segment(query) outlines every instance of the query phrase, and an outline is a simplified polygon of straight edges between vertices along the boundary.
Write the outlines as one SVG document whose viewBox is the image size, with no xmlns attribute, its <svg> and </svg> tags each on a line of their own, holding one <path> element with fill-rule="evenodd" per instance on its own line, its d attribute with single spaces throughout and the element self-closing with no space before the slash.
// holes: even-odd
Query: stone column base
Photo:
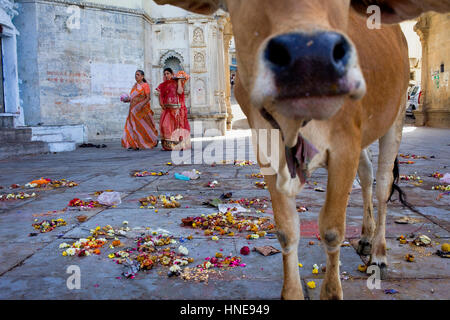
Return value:
<svg viewBox="0 0 450 320">
<path fill-rule="evenodd" d="M 430 127 L 443 128 L 450 128 L 450 110 L 430 110 L 426 112 L 426 125 Z"/>
<path fill-rule="evenodd" d="M 217 129 L 223 137 L 226 133 L 226 123 L 227 113 L 218 113 L 216 114 L 188 114 L 188 119 L 191 124 L 191 133 L 193 129 L 193 121 L 201 121 L 202 125 L 202 135 L 207 136 L 211 135 L 206 132 L 209 129 Z"/>
<path fill-rule="evenodd" d="M 413 113 L 415 117 L 415 122 L 416 126 L 426 126 L 440 128 L 450 128 L 450 110 L 430 110 L 424 113 L 423 111 L 415 110 Z M 424 122 L 426 117 L 426 123 Z"/>
<path fill-rule="evenodd" d="M 415 119 L 415 125 L 418 126 L 425 126 L 425 114 L 420 110 L 414 110 L 413 112 Z"/>
</svg>

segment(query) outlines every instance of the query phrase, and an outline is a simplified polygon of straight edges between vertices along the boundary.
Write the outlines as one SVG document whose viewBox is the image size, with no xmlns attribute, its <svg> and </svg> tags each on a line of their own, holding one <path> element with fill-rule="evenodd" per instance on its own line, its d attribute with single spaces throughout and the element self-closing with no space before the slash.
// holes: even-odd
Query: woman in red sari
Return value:
<svg viewBox="0 0 450 320">
<path fill-rule="evenodd" d="M 161 142 L 163 149 L 168 151 L 175 150 L 185 150 L 191 148 L 190 133 L 190 126 L 187 117 L 187 109 L 185 104 L 184 85 L 188 79 L 188 75 L 183 72 L 182 73 L 183 78 L 175 78 L 171 68 L 166 68 L 164 71 L 164 75 L 165 81 L 158 86 L 157 91 L 159 91 L 159 100 L 162 110 L 160 121 Z"/>
<path fill-rule="evenodd" d="M 123 147 L 131 150 L 150 149 L 154 148 L 158 143 L 158 133 L 153 118 L 153 112 L 150 106 L 150 87 L 145 78 L 143 70 L 138 70 L 135 75 L 136 83 L 133 87 L 129 96 L 120 98 L 124 102 L 130 102 L 129 113 L 126 122 L 122 142 Z"/>
</svg>

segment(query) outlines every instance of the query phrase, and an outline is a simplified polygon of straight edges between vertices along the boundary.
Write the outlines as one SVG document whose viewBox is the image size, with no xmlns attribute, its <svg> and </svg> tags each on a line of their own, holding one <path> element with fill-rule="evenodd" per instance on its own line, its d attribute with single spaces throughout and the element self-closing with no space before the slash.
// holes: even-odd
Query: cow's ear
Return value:
<svg viewBox="0 0 450 320">
<path fill-rule="evenodd" d="M 351 0 L 351 5 L 356 11 L 364 16 L 371 15 L 378 10 L 369 7 L 372 6 L 377 6 L 381 15 L 381 22 L 391 24 L 396 23 L 415 18 L 426 12 L 431 11 L 442 13 L 450 12 L 450 0 Z"/>
<path fill-rule="evenodd" d="M 157 4 L 162 5 L 168 4 L 179 7 L 188 11 L 200 14 L 207 15 L 213 14 L 215 12 L 220 8 L 225 9 L 224 0 L 154 0 Z"/>
</svg>

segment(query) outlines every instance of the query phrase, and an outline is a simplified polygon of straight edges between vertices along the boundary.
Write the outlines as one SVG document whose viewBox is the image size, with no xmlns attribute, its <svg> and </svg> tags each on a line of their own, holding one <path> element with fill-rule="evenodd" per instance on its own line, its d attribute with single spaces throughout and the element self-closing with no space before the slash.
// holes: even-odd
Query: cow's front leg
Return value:
<svg viewBox="0 0 450 320">
<path fill-rule="evenodd" d="M 373 215 L 373 203 L 372 199 L 373 183 L 373 168 L 368 149 L 361 150 L 358 171 L 358 175 L 360 179 L 362 189 L 363 201 L 363 218 L 361 238 L 359 240 L 357 252 L 362 255 L 370 255 L 375 228 L 375 223 Z"/>
<path fill-rule="evenodd" d="M 283 274 L 284 278 L 281 299 L 294 300 L 304 299 L 300 278 L 298 263 L 298 246 L 300 235 L 300 227 L 298 214 L 296 211 L 295 197 L 288 197 L 276 190 L 276 175 L 265 176 L 266 183 L 271 196 L 274 213 L 274 217 L 277 229 L 277 236 L 282 249 L 283 261 Z"/>
<path fill-rule="evenodd" d="M 341 152 L 338 150 L 331 152 L 328 161 L 328 178 L 326 200 L 319 216 L 319 226 L 321 238 L 325 248 L 327 256 L 327 261 L 325 278 L 321 288 L 320 299 L 342 299 L 343 297 L 339 269 L 339 263 L 340 247 L 345 237 L 345 223 L 346 209 L 349 196 L 358 166 L 359 150 L 354 151 L 357 147 L 353 148 L 346 148 Z"/>
<path fill-rule="evenodd" d="M 378 165 L 376 177 L 377 217 L 377 221 L 375 233 L 372 246 L 372 251 L 370 264 L 377 265 L 380 269 L 381 281 L 387 278 L 387 264 L 385 230 L 386 224 L 387 204 L 392 187 L 392 184 L 394 179 L 393 172 L 394 165 L 398 152 L 401 141 L 404 116 L 404 107 L 399 113 L 397 120 L 385 135 L 379 139 L 379 150 Z"/>
</svg>

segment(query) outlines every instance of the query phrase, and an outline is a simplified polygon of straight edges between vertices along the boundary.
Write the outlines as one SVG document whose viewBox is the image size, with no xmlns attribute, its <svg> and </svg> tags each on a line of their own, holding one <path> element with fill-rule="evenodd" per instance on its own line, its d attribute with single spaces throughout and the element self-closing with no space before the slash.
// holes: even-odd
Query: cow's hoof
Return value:
<svg viewBox="0 0 450 320">
<path fill-rule="evenodd" d="M 358 243 L 357 253 L 361 255 L 370 255 L 371 253 L 372 247 L 371 243 L 368 240 L 364 239 L 360 239 Z"/>
<path fill-rule="evenodd" d="M 377 266 L 379 270 L 379 272 L 376 272 L 379 274 L 380 278 L 380 280 L 385 280 L 387 279 L 388 271 L 388 267 L 385 262 L 377 263 L 373 262 L 369 264 L 372 266 Z"/>
</svg>

